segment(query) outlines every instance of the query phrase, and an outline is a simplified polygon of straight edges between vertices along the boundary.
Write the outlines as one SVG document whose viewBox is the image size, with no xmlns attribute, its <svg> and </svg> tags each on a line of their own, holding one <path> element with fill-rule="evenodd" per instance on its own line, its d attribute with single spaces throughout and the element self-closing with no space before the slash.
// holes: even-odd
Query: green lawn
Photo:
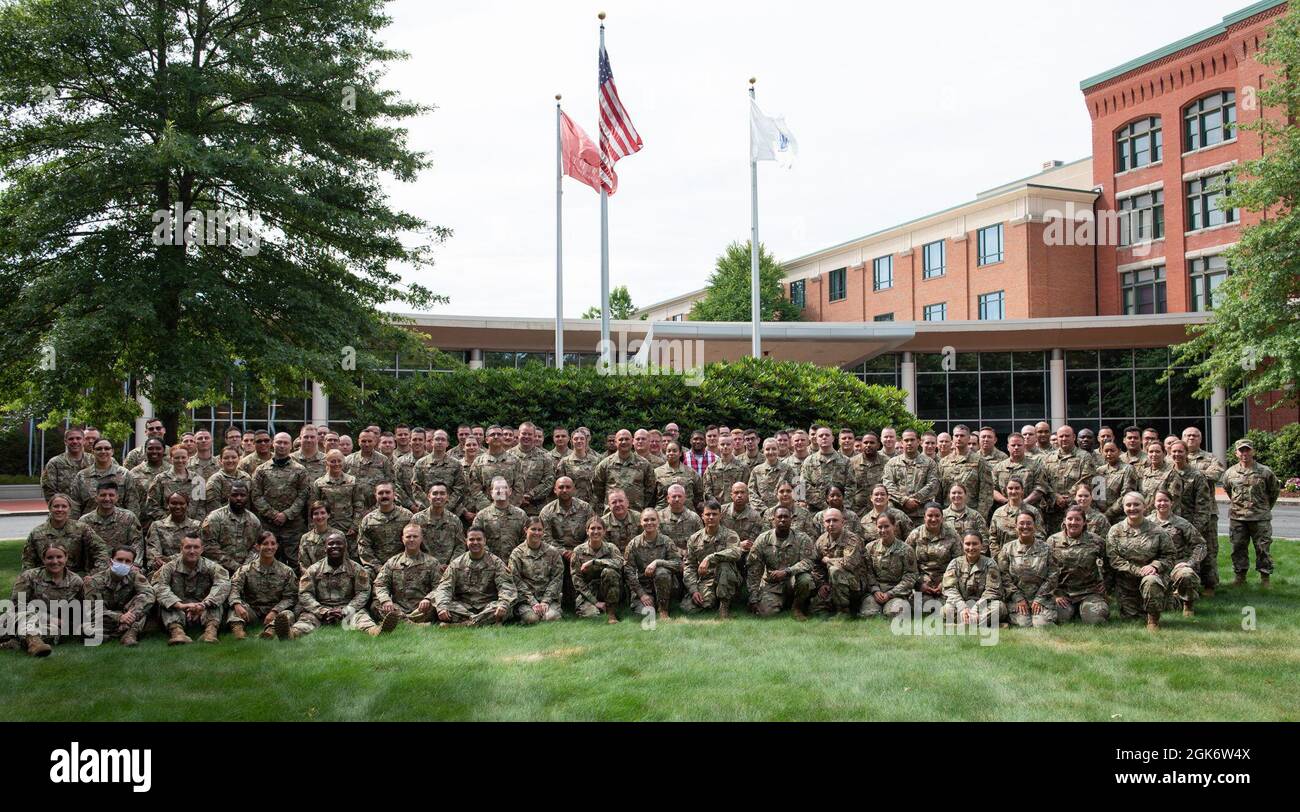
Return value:
<svg viewBox="0 0 1300 812">
<path fill-rule="evenodd" d="M 1273 547 L 1279 572 L 1270 591 L 1225 589 L 1191 620 L 1167 614 L 1163 632 L 1152 636 L 1138 623 L 1114 623 L 1100 630 L 1073 626 L 1044 632 L 1003 630 L 998 645 L 981 647 L 976 638 L 893 636 L 885 622 L 795 622 L 787 616 L 765 622 L 746 616 L 724 624 L 710 618 L 660 624 L 652 631 L 628 620 L 618 626 L 570 620 L 548 627 L 446 630 L 405 628 L 381 639 L 330 628 L 291 643 L 258 640 L 169 648 L 154 634 L 138 648 L 62 646 L 41 661 L 15 651 L 0 651 L 0 720 L 1236 720 L 1300 720 L 1300 617 L 1295 573 L 1300 567 L 1300 543 L 1279 541 Z M 18 542 L 0 542 L 0 582 L 11 584 L 18 566 Z M 1242 631 L 1244 605 L 1256 607 L 1257 631 Z M 1230 581 L 1226 539 L 1221 540 L 1221 569 Z"/>
</svg>

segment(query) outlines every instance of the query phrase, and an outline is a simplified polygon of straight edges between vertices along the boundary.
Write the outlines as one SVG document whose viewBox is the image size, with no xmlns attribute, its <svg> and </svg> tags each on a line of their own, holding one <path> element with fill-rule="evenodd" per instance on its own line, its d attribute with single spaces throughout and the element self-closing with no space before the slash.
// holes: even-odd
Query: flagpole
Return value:
<svg viewBox="0 0 1300 812">
<path fill-rule="evenodd" d="M 564 369 L 563 322 L 562 244 L 562 183 L 563 171 L 560 94 L 556 94 L 557 174 L 556 203 L 556 286 L 555 345 L 555 369 Z"/>
<path fill-rule="evenodd" d="M 607 370 L 611 364 L 610 349 L 609 270 L 608 213 L 608 193 L 602 181 L 600 193 L 601 281 L 601 363 Z M 600 21 L 599 36 L 600 51 L 604 50 L 605 27 L 603 22 L 606 15 L 604 11 L 597 13 Z M 599 120 L 600 112 L 598 104 L 597 116 Z M 602 164 L 605 157 L 602 152 Z M 598 95 L 599 93 L 599 76 L 598 78 Z"/>
<path fill-rule="evenodd" d="M 753 139 L 752 110 L 750 116 L 751 120 L 750 133 L 751 158 L 750 162 L 751 174 L 751 306 L 752 340 L 751 355 L 756 358 L 762 358 L 761 339 L 761 326 L 759 256 L 757 162 L 753 147 Z M 749 81 L 749 94 L 752 102 L 755 98 L 755 88 L 756 78 L 751 77 Z"/>
</svg>

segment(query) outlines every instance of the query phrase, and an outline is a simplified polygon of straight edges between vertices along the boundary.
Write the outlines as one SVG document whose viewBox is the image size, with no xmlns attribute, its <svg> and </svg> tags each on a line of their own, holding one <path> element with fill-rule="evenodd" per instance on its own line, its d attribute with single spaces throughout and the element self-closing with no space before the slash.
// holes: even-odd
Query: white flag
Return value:
<svg viewBox="0 0 1300 812">
<path fill-rule="evenodd" d="M 753 99 L 751 99 L 751 161 L 773 160 L 783 167 L 791 166 L 797 153 L 797 142 L 785 123 L 782 116 L 770 117 L 764 114 Z"/>
</svg>

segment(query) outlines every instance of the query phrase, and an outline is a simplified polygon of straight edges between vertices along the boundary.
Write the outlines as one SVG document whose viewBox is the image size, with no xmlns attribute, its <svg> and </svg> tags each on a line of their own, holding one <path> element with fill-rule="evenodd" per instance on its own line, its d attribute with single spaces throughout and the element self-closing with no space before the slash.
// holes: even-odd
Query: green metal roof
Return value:
<svg viewBox="0 0 1300 812">
<path fill-rule="evenodd" d="M 1286 4 L 1287 0 L 1262 0 L 1224 17 L 1222 22 L 1118 66 L 1110 70 L 1084 80 L 1080 84 L 1081 89 L 1085 90 L 1170 55 L 1225 33 L 1231 25 L 1274 7 Z"/>
</svg>

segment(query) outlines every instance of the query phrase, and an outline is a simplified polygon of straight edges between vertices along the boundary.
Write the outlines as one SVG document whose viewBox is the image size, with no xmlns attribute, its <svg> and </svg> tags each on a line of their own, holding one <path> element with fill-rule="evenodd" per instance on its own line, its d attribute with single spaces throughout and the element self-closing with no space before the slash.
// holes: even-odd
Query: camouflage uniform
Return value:
<svg viewBox="0 0 1300 812">
<path fill-rule="evenodd" d="M 1145 464 L 1147 459 L 1147 455 L 1145 451 L 1141 450 L 1134 452 L 1130 452 L 1126 449 L 1121 451 L 1119 458 L 1122 461 L 1134 467 L 1135 469 Z"/>
<path fill-rule="evenodd" d="M 754 541 L 763 532 L 772 526 L 770 522 L 765 522 L 761 514 L 755 510 L 752 504 L 747 503 L 745 509 L 740 513 L 736 514 L 734 502 L 722 506 L 720 523 L 722 527 L 734 531 L 741 541 Z"/>
<path fill-rule="evenodd" d="M 347 456 L 344 462 L 344 471 L 355 477 L 362 491 L 366 510 L 372 509 L 375 504 L 375 488 L 378 483 L 384 481 L 395 481 L 391 459 L 376 450 L 367 458 L 360 449 Z"/>
<path fill-rule="evenodd" d="M 865 453 L 853 456 L 850 461 L 852 480 L 853 497 L 851 501 L 846 498 L 845 506 L 850 506 L 861 515 L 872 509 L 871 494 L 875 487 L 883 482 L 884 468 L 889 458 L 882 452 L 878 452 L 874 459 L 868 458 Z"/>
<path fill-rule="evenodd" d="M 877 540 L 880 536 L 876 523 L 881 513 L 873 508 L 860 518 L 860 524 L 863 530 L 862 538 L 865 544 Z M 912 520 L 906 514 L 894 507 L 888 505 L 884 511 L 893 518 L 897 526 L 896 531 L 896 537 L 905 540 L 913 529 Z"/>
<path fill-rule="evenodd" d="M 504 450 L 498 457 L 488 452 L 480 453 L 466 472 L 467 485 L 464 509 L 477 511 L 485 509 L 492 504 L 491 489 L 492 481 L 498 477 L 503 478 L 511 488 L 510 504 L 517 507 L 521 504 L 523 493 L 523 475 L 522 464 L 517 456 Z"/>
<path fill-rule="evenodd" d="M 1173 465 L 1167 460 L 1160 469 L 1152 467 L 1148 462 L 1137 468 L 1137 474 L 1139 489 L 1145 500 L 1145 507 L 1148 512 L 1154 509 L 1154 499 L 1157 491 L 1163 489 L 1168 491 L 1173 501 L 1173 512 L 1182 514 L 1182 481 Z"/>
<path fill-rule="evenodd" d="M 981 555 L 975 563 L 968 562 L 963 554 L 950 561 L 943 574 L 941 581 L 945 603 L 942 613 L 946 622 L 955 623 L 959 620 L 961 609 L 972 608 L 977 612 L 977 625 L 996 626 L 1007 617 L 1006 607 L 1002 600 L 1001 572 L 996 562 L 987 555 Z"/>
<path fill-rule="evenodd" d="M 14 635 L 20 640 L 29 636 L 50 637 L 46 642 L 57 642 L 61 636 L 72 636 L 72 629 L 58 625 L 59 621 L 70 616 L 64 612 L 50 612 L 49 608 L 56 601 L 84 601 L 86 593 L 85 581 L 74 572 L 65 569 L 62 582 L 55 582 L 46 570 L 42 567 L 24 569 L 16 580 L 11 594 L 14 616 Z M 19 600 L 25 601 L 25 609 L 19 614 Z"/>
<path fill-rule="evenodd" d="M 797 529 L 814 539 L 819 538 L 824 531 L 824 527 L 819 526 L 814 522 L 812 513 L 802 506 L 795 503 L 786 507 L 792 511 L 792 528 Z M 778 504 L 767 508 L 763 513 L 763 526 L 772 527 L 776 508 L 782 506 Z"/>
<path fill-rule="evenodd" d="M 1127 463 L 1118 460 L 1115 466 L 1104 464 L 1095 468 L 1095 476 L 1102 479 L 1102 496 L 1094 501 L 1110 522 L 1114 523 L 1125 519 L 1122 501 L 1126 493 L 1140 490 L 1136 469 Z"/>
<path fill-rule="evenodd" d="M 556 478 L 554 464 L 550 456 L 540 448 L 536 447 L 527 452 L 516 451 L 515 455 L 520 463 L 521 506 L 523 497 L 529 497 L 529 504 L 523 508 L 528 516 L 538 515 L 540 511 L 553 496 L 554 486 Z"/>
<path fill-rule="evenodd" d="M 313 564 L 325 558 L 324 540 L 325 536 L 317 532 L 313 527 L 300 537 L 299 550 L 298 571 L 303 574 Z M 345 556 L 356 561 L 355 542 L 349 540 L 349 547 Z"/>
<path fill-rule="evenodd" d="M 1092 485 L 1092 479 L 1096 471 L 1096 466 L 1091 455 L 1076 446 L 1068 455 L 1060 449 L 1054 449 L 1042 458 L 1043 467 L 1053 494 L 1066 496 L 1069 502 L 1073 502 L 1073 493 L 1078 484 Z M 1054 532 L 1059 527 L 1065 513 L 1065 508 L 1057 509 L 1053 503 L 1054 498 L 1043 503 L 1044 524 Z"/>
<path fill-rule="evenodd" d="M 865 566 L 864 593 L 858 617 L 868 618 L 880 615 L 890 618 L 910 613 L 909 602 L 919 578 L 915 553 L 912 547 L 902 540 L 896 538 L 892 546 L 885 548 L 882 538 L 867 545 L 862 554 Z M 874 597 L 875 592 L 884 592 L 890 597 L 883 606 L 877 603 Z"/>
<path fill-rule="evenodd" d="M 1166 602 L 1167 578 L 1176 559 L 1177 552 L 1169 535 L 1145 517 L 1136 528 L 1130 526 L 1127 520 L 1112 527 L 1106 542 L 1106 559 L 1115 576 L 1114 586 L 1121 617 L 1136 617 L 1142 612 L 1159 615 Z M 1148 565 L 1155 566 L 1156 574 L 1142 575 L 1140 570 Z"/>
<path fill-rule="evenodd" d="M 362 487 L 352 475 L 343 473 L 339 479 L 333 479 L 327 474 L 313 481 L 309 493 L 308 506 L 317 500 L 328 504 L 330 508 L 329 525 L 343 533 L 349 540 L 349 545 L 354 547 L 359 523 L 367 512 L 365 495 Z"/>
<path fill-rule="evenodd" d="M 729 605 L 741 583 L 739 564 L 741 554 L 739 537 L 735 531 L 719 526 L 716 533 L 710 534 L 707 528 L 699 530 L 688 539 L 687 552 L 682 564 L 684 587 L 680 609 L 687 614 L 692 614 L 724 605 Z M 697 591 L 703 599 L 703 606 L 697 605 L 691 597 Z M 699 575 L 699 566 L 707 563 L 706 575 Z"/>
<path fill-rule="evenodd" d="M 625 557 L 631 540 L 641 533 L 637 514 L 629 510 L 620 521 L 612 512 L 607 510 L 601 517 L 606 526 L 607 530 L 605 541 L 616 546 Z M 681 551 L 684 552 L 684 544 Z"/>
<path fill-rule="evenodd" d="M 1216 490 L 1226 469 L 1216 456 L 1203 450 L 1194 453 L 1188 453 L 1188 464 L 1196 467 L 1206 479 L 1209 493 L 1208 514 L 1203 517 L 1203 524 L 1192 520 L 1207 542 L 1207 553 L 1199 574 L 1205 587 L 1213 589 L 1219 583 L 1217 562 L 1219 545 L 1218 522 L 1218 507 L 1216 499 Z"/>
<path fill-rule="evenodd" d="M 826 508 L 826 494 L 831 487 L 838 487 L 843 495 L 845 505 L 853 505 L 853 487 L 854 477 L 849 458 L 837 451 L 832 451 L 830 455 L 823 455 L 819 451 L 810 454 L 804 461 L 800 469 L 805 483 L 805 501 L 810 512 L 818 512 Z"/>
<path fill-rule="evenodd" d="M 134 490 L 131 496 L 131 504 L 145 527 L 154 520 L 148 501 L 148 494 L 149 488 L 156 477 L 171 469 L 169 464 L 164 463 L 157 466 L 152 466 L 146 461 L 130 469 Z"/>
<path fill-rule="evenodd" d="M 196 521 L 187 517 L 180 523 L 175 522 L 171 517 L 167 516 L 151 525 L 146 537 L 145 571 L 153 573 L 152 578 L 156 582 L 158 573 L 164 565 L 177 558 L 180 554 L 182 541 L 186 533 L 190 531 L 201 536 L 201 525 Z"/>
<path fill-rule="evenodd" d="M 1087 531 L 1092 533 L 1103 541 L 1108 535 L 1111 523 L 1095 506 L 1090 506 L 1085 516 L 1085 524 Z M 1058 530 L 1064 530 L 1063 525 Z"/>
<path fill-rule="evenodd" d="M 109 554 L 102 540 L 89 525 L 69 517 L 61 529 L 55 528 L 48 519 L 33 529 L 28 535 L 22 553 L 22 568 L 26 570 L 43 566 L 43 555 L 50 546 L 57 546 L 65 550 L 67 557 L 66 568 L 82 577 L 107 567 Z"/>
<path fill-rule="evenodd" d="M 625 461 L 616 453 L 597 464 L 593 475 L 593 507 L 605 507 L 608 492 L 616 488 L 624 491 L 628 499 L 630 511 L 639 514 L 642 509 L 655 503 L 656 482 L 653 470 L 648 462 L 634 453 L 630 454 Z"/>
<path fill-rule="evenodd" d="M 103 543 L 107 556 L 111 558 L 113 550 L 119 546 L 130 546 L 134 551 L 136 565 L 141 565 L 145 560 L 144 538 L 139 520 L 133 512 L 115 506 L 107 516 L 100 515 L 98 508 L 81 517 L 80 521 L 97 535 Z"/>
<path fill-rule="evenodd" d="M 654 474 L 656 481 L 656 501 L 655 506 L 661 510 L 667 507 L 667 491 L 672 485 L 677 484 L 681 485 L 685 491 L 686 503 L 687 508 L 694 508 L 704 501 L 704 492 L 702 478 L 690 467 L 679 463 L 678 468 L 672 468 L 665 464 L 654 469 Z"/>
<path fill-rule="evenodd" d="M 466 551 L 464 526 L 460 519 L 444 509 L 442 516 L 434 516 L 431 507 L 413 515 L 409 522 L 421 526 L 424 549 L 440 561 L 448 562 Z"/>
<path fill-rule="evenodd" d="M 520 544 L 511 552 L 508 567 L 514 579 L 517 601 L 514 607 L 514 615 L 526 625 L 545 620 L 559 620 L 562 616 L 561 605 L 564 576 L 566 565 L 559 549 L 543 542 L 535 551 L 525 542 Z M 546 603 L 548 607 L 545 617 L 538 617 L 532 607 L 539 603 Z"/>
<path fill-rule="evenodd" d="M 81 515 L 95 508 L 98 485 L 105 481 L 113 481 L 117 487 L 118 495 L 117 506 L 132 511 L 139 517 L 143 509 L 134 501 L 138 489 L 134 477 L 129 470 L 114 463 L 106 471 L 101 471 L 92 464 L 75 475 L 71 489 L 68 494 L 71 504 L 70 516 Z"/>
<path fill-rule="evenodd" d="M 950 561 L 963 556 L 961 540 L 953 529 L 946 524 L 941 524 L 938 535 L 932 535 L 925 525 L 917 527 L 906 539 L 906 543 L 912 547 L 917 562 L 918 578 L 915 589 L 919 592 L 926 586 L 941 588 L 943 577 Z"/>
<path fill-rule="evenodd" d="M 305 468 L 307 472 L 307 480 L 309 484 L 327 475 L 327 467 L 325 454 L 319 450 L 309 459 L 304 456 L 300 448 L 290 453 L 289 457 Z"/>
<path fill-rule="evenodd" d="M 1065 598 L 1071 603 L 1068 610 L 1055 606 L 1058 623 L 1065 623 L 1077 616 L 1085 625 L 1098 625 L 1106 622 L 1109 617 L 1109 608 L 1106 597 L 1106 561 L 1105 542 L 1102 537 L 1086 529 L 1076 540 L 1063 531 L 1053 534 L 1047 541 L 1057 572 L 1057 582 L 1053 598 Z"/>
<path fill-rule="evenodd" d="M 585 618 L 598 617 L 601 613 L 595 604 L 602 601 L 609 607 L 616 607 L 622 599 L 624 558 L 615 545 L 603 542 L 599 551 L 593 551 L 589 542 L 583 542 L 574 548 L 569 564 L 572 583 L 575 595 L 575 612 L 578 617 Z M 582 574 L 582 566 L 588 562 L 593 562 L 588 572 Z"/>
<path fill-rule="evenodd" d="M 995 490 L 1005 495 L 1007 482 L 1013 477 L 1019 478 L 1023 485 L 1023 498 L 1027 499 L 1036 489 L 1041 495 L 1039 504 L 1044 504 L 1054 496 L 1047 475 L 1040 461 L 1027 456 L 1017 463 L 1009 457 L 995 465 L 992 472 Z"/>
<path fill-rule="evenodd" d="M 119 578 L 108 570 L 101 571 L 92 576 L 86 588 L 85 599 L 90 602 L 103 601 L 102 628 L 95 629 L 92 615 L 90 636 L 96 636 L 96 632 L 110 638 L 117 638 L 129 631 L 138 635 L 142 633 L 150 612 L 156 601 L 154 590 L 139 569 L 133 566 L 128 576 Z M 136 614 L 136 620 L 123 630 L 119 625 L 122 615 L 130 611 Z"/>
<path fill-rule="evenodd" d="M 510 504 L 503 510 L 492 504 L 477 512 L 471 528 L 481 528 L 485 532 L 487 550 L 495 555 L 503 561 L 507 561 L 514 548 L 524 541 L 525 531 L 528 520 L 527 514 L 520 508 Z"/>
<path fill-rule="evenodd" d="M 839 509 L 844 522 L 844 528 L 858 536 L 865 539 L 865 533 L 862 524 L 862 520 L 856 512 L 847 508 Z M 828 508 L 818 512 L 811 517 L 810 521 L 812 525 L 824 528 L 824 518 Z"/>
<path fill-rule="evenodd" d="M 764 461 L 751 468 L 747 483 L 751 502 L 757 510 L 761 511 L 777 503 L 776 489 L 781 483 L 791 481 L 789 469 L 779 462 L 771 466 Z"/>
<path fill-rule="evenodd" d="M 258 452 L 254 451 L 242 457 L 237 465 L 237 469 L 247 474 L 251 479 L 258 467 L 274 458 L 273 454 L 269 453 L 265 456 L 260 455 Z"/>
<path fill-rule="evenodd" d="M 561 549 L 572 550 L 587 539 L 586 527 L 593 514 L 590 505 L 577 497 L 571 499 L 569 507 L 565 508 L 558 499 L 548 503 L 542 508 L 539 515 L 543 522 L 545 543 L 557 546 Z"/>
<path fill-rule="evenodd" d="M 294 622 L 298 600 L 298 579 L 296 573 L 287 565 L 279 561 L 273 561 L 269 567 L 264 567 L 258 558 L 238 566 L 232 575 L 228 603 L 230 609 L 228 620 L 229 625 L 245 623 L 234 611 L 235 605 L 244 604 L 252 614 L 254 623 L 259 623 L 270 613 L 287 614 L 289 623 Z M 263 637 L 271 636 L 270 629 L 264 629 Z"/>
<path fill-rule="evenodd" d="M 405 527 L 412 519 L 411 511 L 399 506 L 395 505 L 388 513 L 377 507 L 365 516 L 360 522 L 358 532 L 358 559 L 371 575 L 372 581 L 385 561 L 403 551 L 402 533 Z"/>
<path fill-rule="evenodd" d="M 574 495 L 593 506 L 593 510 L 598 508 L 594 500 L 593 483 L 596 466 L 599 460 L 598 455 L 589 451 L 585 457 L 580 458 L 574 453 L 567 454 L 557 465 L 557 478 L 561 476 L 569 477 L 574 483 Z"/>
<path fill-rule="evenodd" d="M 991 468 L 999 462 L 1009 458 L 1009 455 L 998 448 L 994 447 L 987 455 L 981 448 L 979 452 L 986 462 Z"/>
<path fill-rule="evenodd" d="M 412 474 L 414 486 L 424 496 L 426 504 L 429 490 L 435 483 L 442 482 L 448 488 L 448 498 L 445 509 L 457 517 L 462 510 L 469 506 L 465 505 L 467 487 L 466 472 L 460 461 L 448 454 L 438 460 L 431 452 L 415 463 Z"/>
<path fill-rule="evenodd" d="M 250 497 L 252 492 L 252 479 L 250 475 L 237 469 L 234 475 L 229 475 L 222 471 L 218 471 L 206 479 L 204 507 L 206 512 L 210 513 L 228 504 L 228 499 L 232 484 L 236 481 L 243 481 L 248 488 Z M 252 509 L 251 500 L 247 506 Z"/>
<path fill-rule="evenodd" d="M 505 562 L 490 552 L 486 552 L 476 562 L 468 552 L 453 560 L 444 572 L 431 598 L 438 610 L 449 612 L 453 622 L 468 622 L 474 626 L 497 622 L 494 614 L 498 608 L 508 611 L 518 597 L 513 578 Z"/>
<path fill-rule="evenodd" d="M 769 617 L 779 613 L 787 603 L 797 608 L 807 606 L 813 590 L 814 541 L 792 527 L 784 540 L 778 536 L 775 529 L 769 529 L 759 534 L 748 556 L 747 579 L 749 601 L 759 616 Z M 769 573 L 783 569 L 788 576 L 780 581 L 769 580 Z"/>
<path fill-rule="evenodd" d="M 1168 520 L 1162 520 L 1153 512 L 1145 517 L 1169 536 L 1175 551 L 1168 578 L 1169 608 L 1179 609 L 1192 605 L 1200 596 L 1202 585 L 1198 573 L 1207 552 L 1207 546 L 1203 538 L 1193 525 L 1184 518 L 1171 512 Z"/>
<path fill-rule="evenodd" d="M 150 521 L 156 521 L 168 514 L 167 501 L 174 493 L 184 493 L 189 499 L 187 511 L 190 518 L 200 521 L 207 515 L 206 506 L 206 483 L 197 472 L 188 471 L 185 479 L 180 479 L 170 467 L 152 480 L 148 487 L 144 509 L 146 518 Z"/>
<path fill-rule="evenodd" d="M 1022 501 L 1018 507 L 1012 508 L 1009 503 L 1000 506 L 993 514 L 989 523 L 988 554 L 1000 561 L 1000 552 L 1003 547 L 1018 538 L 1017 519 L 1021 510 L 1031 512 L 1035 517 L 1035 535 L 1046 537 L 1046 532 L 1041 513 L 1037 508 Z"/>
<path fill-rule="evenodd" d="M 986 547 L 988 543 L 988 525 L 983 515 L 968 506 L 959 514 L 950 506 L 943 510 L 943 518 L 945 523 L 953 528 L 959 540 L 964 538 L 968 533 L 977 533 L 983 541 L 982 546 Z"/>
<path fill-rule="evenodd" d="M 703 524 L 698 514 L 688 507 L 684 507 L 680 513 L 673 513 L 669 506 L 658 510 L 660 524 L 659 533 L 668 537 L 684 556 L 687 547 L 687 543 L 691 535 L 703 528 Z"/>
<path fill-rule="evenodd" d="M 203 626 L 220 623 L 231 586 L 229 573 L 221 566 L 207 558 L 200 558 L 193 570 L 187 570 L 180 557 L 163 565 L 153 585 L 164 627 L 189 625 L 184 612 L 174 609 L 178 603 L 201 602 L 205 608 L 198 625 Z"/>
<path fill-rule="evenodd" d="M 215 561 L 232 573 L 257 556 L 255 547 L 261 535 L 262 523 L 250 510 L 245 509 L 242 514 L 236 514 L 228 505 L 210 514 L 202 521 L 201 532 L 204 543 L 204 556 Z"/>
<path fill-rule="evenodd" d="M 814 543 L 812 577 L 812 586 L 817 591 L 812 598 L 810 607 L 814 612 L 821 613 L 833 611 L 844 615 L 851 612 L 854 599 L 861 594 L 865 577 L 864 545 L 860 538 L 843 528 L 837 538 L 832 538 L 829 533 L 822 532 Z M 824 598 L 819 592 L 824 585 L 830 585 L 830 594 Z"/>
<path fill-rule="evenodd" d="M 373 582 L 373 601 L 371 612 L 374 619 L 383 620 L 382 606 L 389 601 L 398 607 L 400 619 L 405 622 L 419 623 L 430 622 L 434 617 L 434 612 L 421 613 L 418 608 L 421 601 L 425 600 L 436 589 L 445 568 L 437 557 L 421 551 L 411 556 L 405 550 L 384 562 Z"/>
<path fill-rule="evenodd" d="M 345 614 L 340 623 L 343 627 L 365 632 L 376 625 L 365 609 L 371 597 L 371 579 L 368 571 L 358 563 L 346 558 L 336 567 L 332 567 L 327 559 L 323 558 L 310 566 L 299 579 L 298 588 L 299 617 L 292 627 L 298 636 L 309 634 L 324 624 L 324 611 L 328 609 L 342 609 Z"/>
<path fill-rule="evenodd" d="M 881 482 L 888 488 L 892 505 L 907 514 L 914 524 L 919 524 L 926 503 L 938 499 L 939 480 L 938 465 L 926 455 L 918 453 L 914 458 L 908 459 L 905 453 L 892 458 L 885 464 Z M 910 498 L 917 501 L 918 505 L 910 512 L 904 508 L 905 501 Z"/>
<path fill-rule="evenodd" d="M 123 462 L 123 466 L 129 470 L 133 469 L 138 466 L 147 461 L 146 450 L 145 445 L 140 445 L 128 452 Z M 164 460 L 169 459 L 171 447 L 164 445 L 163 456 Z"/>
<path fill-rule="evenodd" d="M 1008 620 L 1013 626 L 1037 628 L 1057 624 L 1057 607 L 1053 598 L 1058 584 L 1057 566 L 1053 557 L 1052 548 L 1041 538 L 1036 536 L 1031 545 L 1025 545 L 1018 539 L 1011 540 L 999 551 L 998 558 L 1009 615 Z M 1042 605 L 1039 613 L 1018 614 L 1014 608 L 1022 601 L 1031 604 L 1036 601 Z"/>
<path fill-rule="evenodd" d="M 1201 536 L 1206 545 L 1206 553 L 1197 565 L 1198 575 L 1205 586 L 1212 588 L 1217 585 L 1217 558 L 1218 554 L 1217 511 L 1213 487 L 1199 469 L 1189 463 L 1185 468 L 1180 470 L 1175 467 L 1176 475 L 1182 479 L 1182 502 L 1183 512 L 1179 515 L 1188 520 Z M 1204 563 L 1213 556 L 1214 566 L 1208 568 Z M 1212 577 L 1208 579 L 1204 576 L 1208 573 Z"/>
<path fill-rule="evenodd" d="M 189 459 L 188 466 L 190 471 L 194 473 L 200 477 L 206 485 L 208 479 L 220 470 L 220 459 L 216 456 L 210 456 L 205 459 L 199 458 L 197 455 Z"/>
<path fill-rule="evenodd" d="M 286 457 L 283 461 L 275 460 L 261 464 L 253 475 L 251 502 L 264 527 L 276 535 L 279 545 L 278 556 L 296 570 L 298 557 L 297 544 L 306 527 L 306 509 L 311 483 L 303 466 Z M 273 519 L 277 512 L 284 512 L 285 518 L 283 525 L 276 525 Z"/>
<path fill-rule="evenodd" d="M 84 452 L 79 460 L 73 460 L 66 451 L 50 459 L 43 468 L 40 478 L 40 483 L 44 499 L 48 503 L 56 493 L 70 494 L 78 472 L 94 465 L 93 455 Z"/>
<path fill-rule="evenodd" d="M 1223 475 L 1223 487 L 1230 501 L 1229 534 L 1232 547 L 1233 572 L 1244 577 L 1249 568 L 1248 545 L 1253 542 L 1256 559 L 1256 571 L 1262 574 L 1272 574 L 1273 563 L 1270 553 L 1272 538 L 1271 517 L 1272 509 L 1280 495 L 1280 484 L 1272 470 L 1255 461 L 1249 469 L 1238 463 L 1228 468 Z"/>
<path fill-rule="evenodd" d="M 629 588 L 631 601 L 634 610 L 640 607 L 640 599 L 647 595 L 653 597 L 659 610 L 667 612 L 671 599 L 682 592 L 682 554 L 670 538 L 660 532 L 653 541 L 640 534 L 629 541 L 624 552 L 624 578 Z M 645 576 L 645 571 L 653 563 L 656 567 L 653 578 Z"/>
<path fill-rule="evenodd" d="M 972 449 L 963 457 L 955 450 L 939 463 L 940 491 L 936 500 L 946 506 L 948 502 L 948 494 L 953 484 L 960 484 L 964 486 L 967 496 L 967 503 L 982 515 L 987 515 L 992 508 L 994 483 L 991 469 L 986 461 L 976 450 Z M 937 575 L 942 578 L 942 571 Z"/>
</svg>

